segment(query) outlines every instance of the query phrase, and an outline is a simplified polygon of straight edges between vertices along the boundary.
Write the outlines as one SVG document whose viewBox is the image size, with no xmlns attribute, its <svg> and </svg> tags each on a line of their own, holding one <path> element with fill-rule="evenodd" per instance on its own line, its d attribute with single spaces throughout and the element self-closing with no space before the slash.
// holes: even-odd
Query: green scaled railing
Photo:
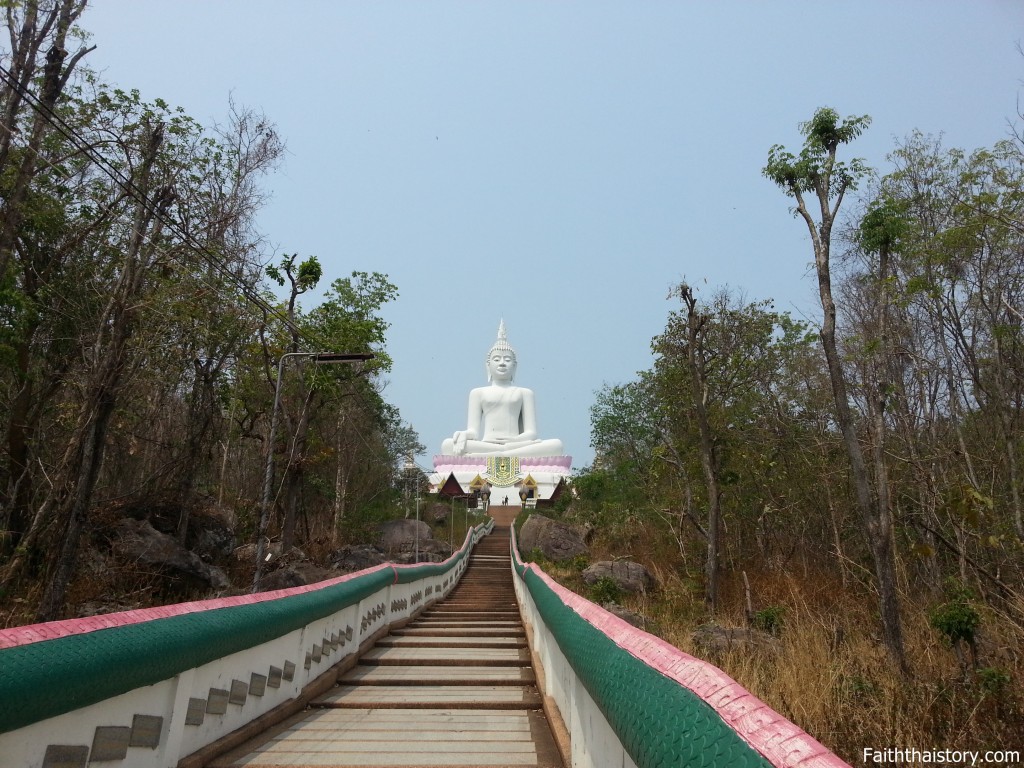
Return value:
<svg viewBox="0 0 1024 768">
<path fill-rule="evenodd" d="M 410 566 L 385 566 L 336 584 L 270 599 L 259 595 L 238 599 L 242 603 L 147 619 L 108 628 L 76 632 L 49 639 L 0 647 L 0 733 L 12 731 L 170 678 L 223 657 L 269 642 L 353 605 L 392 584 L 410 582 L 452 570 L 468 556 L 476 537 L 491 530 L 485 525 L 468 534 L 463 547 L 445 563 Z"/>
<path fill-rule="evenodd" d="M 513 542 L 513 562 L 529 593 L 546 628 L 551 634 L 568 663 L 615 733 L 630 758 L 641 768 L 664 766 L 684 766 L 688 768 L 770 768 L 771 764 L 745 741 L 698 695 L 670 679 L 621 648 L 611 639 L 570 608 L 532 568 L 523 564 Z"/>
</svg>

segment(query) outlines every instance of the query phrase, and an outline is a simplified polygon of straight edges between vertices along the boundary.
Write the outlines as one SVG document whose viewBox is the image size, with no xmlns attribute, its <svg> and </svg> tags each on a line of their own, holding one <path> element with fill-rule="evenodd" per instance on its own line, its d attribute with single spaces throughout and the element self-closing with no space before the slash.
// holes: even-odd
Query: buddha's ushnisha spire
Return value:
<svg viewBox="0 0 1024 768">
<path fill-rule="evenodd" d="M 514 361 L 516 361 L 516 355 L 515 351 L 508 342 L 506 329 L 503 318 L 499 324 L 497 339 L 495 343 L 489 351 L 486 357 L 488 361 L 495 352 L 510 353 Z"/>
</svg>

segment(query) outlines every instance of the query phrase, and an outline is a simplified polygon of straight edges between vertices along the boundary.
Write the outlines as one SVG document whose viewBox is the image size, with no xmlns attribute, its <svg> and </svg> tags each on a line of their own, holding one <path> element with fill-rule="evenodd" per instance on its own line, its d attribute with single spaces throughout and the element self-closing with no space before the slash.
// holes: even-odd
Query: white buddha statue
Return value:
<svg viewBox="0 0 1024 768">
<path fill-rule="evenodd" d="M 508 342 L 503 319 L 499 325 L 497 341 L 488 353 L 486 363 L 489 385 L 472 389 L 469 395 L 467 429 L 456 432 L 442 443 L 442 454 L 460 456 L 562 456 L 563 443 L 557 439 L 538 439 L 534 392 L 528 388 L 515 386 L 513 382 L 517 363 L 515 351 Z"/>
</svg>

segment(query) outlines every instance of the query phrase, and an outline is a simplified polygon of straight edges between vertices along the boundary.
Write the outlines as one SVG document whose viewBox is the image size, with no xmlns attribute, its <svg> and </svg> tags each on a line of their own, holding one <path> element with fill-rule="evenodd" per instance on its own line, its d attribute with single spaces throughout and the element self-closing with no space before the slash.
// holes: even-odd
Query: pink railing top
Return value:
<svg viewBox="0 0 1024 768">
<path fill-rule="evenodd" d="M 790 768 L 851 768 L 848 764 L 803 730 L 771 708 L 714 665 L 685 653 L 663 640 L 638 628 L 560 585 L 533 563 L 525 563 L 567 606 L 629 654 L 696 694 L 718 713 L 724 722 L 774 766 Z"/>
</svg>

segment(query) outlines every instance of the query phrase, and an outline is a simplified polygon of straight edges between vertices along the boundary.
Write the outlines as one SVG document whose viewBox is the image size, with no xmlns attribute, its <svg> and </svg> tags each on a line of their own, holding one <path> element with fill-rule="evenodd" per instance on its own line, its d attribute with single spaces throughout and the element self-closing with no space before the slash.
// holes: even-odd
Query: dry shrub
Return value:
<svg viewBox="0 0 1024 768">
<path fill-rule="evenodd" d="M 995 750 L 1024 748 L 1024 597 L 1017 596 L 998 609 L 980 604 L 979 665 L 965 676 L 951 647 L 929 623 L 928 613 L 934 599 L 918 594 L 919 603 L 903 596 L 904 637 L 912 673 L 905 678 L 889 659 L 882 641 L 875 596 L 867 584 L 850 580 L 848 587 L 831 571 L 810 572 L 748 571 L 755 611 L 770 607 L 784 607 L 782 628 L 775 649 L 733 650 L 710 660 L 776 711 L 784 715 L 853 765 L 863 764 L 863 748 L 912 747 L 923 749 Z M 660 587 L 649 594 L 626 596 L 625 606 L 652 619 L 656 634 L 685 652 L 701 657 L 692 640 L 694 629 L 709 621 L 732 627 L 746 627 L 745 597 L 741 577 L 732 573 L 723 586 L 723 608 L 712 618 L 704 605 L 702 582 L 671 566 L 672 559 L 656 557 L 645 563 L 656 576 Z M 601 555 L 626 554 L 611 544 L 596 548 Z M 573 589 L 570 573 L 555 574 Z"/>
<path fill-rule="evenodd" d="M 1024 678 L 1024 631 L 1010 618 L 985 608 L 981 631 L 983 642 L 979 667 L 965 678 L 951 649 L 930 625 L 924 605 L 903 604 L 905 642 L 912 673 L 904 678 L 890 661 L 880 638 L 880 622 L 870 603 L 871 595 L 834 591 L 827 607 L 822 605 L 820 579 L 805 591 L 802 581 L 780 575 L 788 596 L 780 649 L 774 653 L 729 652 L 714 662 L 767 704 L 803 728 L 851 763 L 860 764 L 863 748 L 910 747 L 925 749 L 991 750 L 1023 747 L 1024 721 L 1020 683 Z M 724 624 L 743 625 L 743 611 L 734 604 L 732 614 L 718 617 Z M 692 642 L 677 629 L 670 640 L 693 654 Z"/>
</svg>

